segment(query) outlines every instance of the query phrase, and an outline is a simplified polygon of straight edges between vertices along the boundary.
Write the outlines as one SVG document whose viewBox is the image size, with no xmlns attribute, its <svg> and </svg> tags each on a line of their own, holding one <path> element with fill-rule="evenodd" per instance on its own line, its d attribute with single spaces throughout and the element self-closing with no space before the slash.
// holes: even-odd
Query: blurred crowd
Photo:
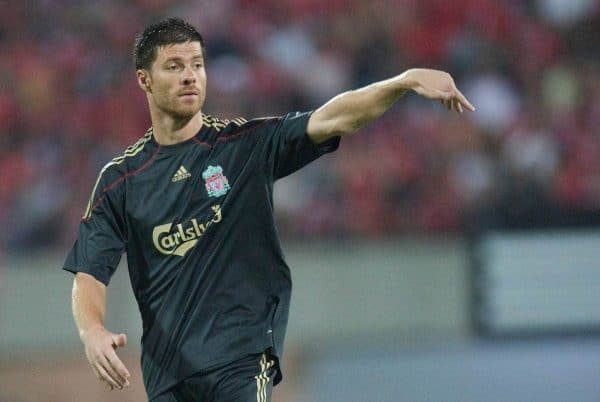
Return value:
<svg viewBox="0 0 600 402">
<path fill-rule="evenodd" d="M 398 74 L 408 68 L 420 66 L 449 70 L 478 111 L 460 117 L 445 110 L 442 105 L 408 94 L 383 117 L 355 136 L 343 139 L 339 150 L 277 185 L 276 206 L 282 233 L 289 236 L 334 236 L 464 232 L 471 228 L 500 225 L 534 216 L 543 221 L 581 213 L 589 217 L 600 215 L 600 2 L 596 0 L 371 0 L 219 0 L 171 1 L 147 0 L 86 2 L 71 0 L 6 0 L 0 15 L 0 203 L 1 245 L 12 250 L 65 246 L 74 240 L 76 227 L 100 167 L 142 135 L 150 124 L 145 97 L 137 87 L 131 55 L 133 38 L 146 24 L 168 16 L 182 16 L 200 29 L 207 43 L 208 96 L 203 112 L 223 118 L 250 118 L 316 108 L 335 94 Z"/>
</svg>

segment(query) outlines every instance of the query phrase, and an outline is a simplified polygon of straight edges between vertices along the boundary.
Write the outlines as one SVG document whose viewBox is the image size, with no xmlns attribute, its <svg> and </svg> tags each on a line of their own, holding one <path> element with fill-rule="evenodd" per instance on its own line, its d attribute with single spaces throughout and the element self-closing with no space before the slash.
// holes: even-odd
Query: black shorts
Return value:
<svg viewBox="0 0 600 402">
<path fill-rule="evenodd" d="M 277 371 L 277 359 L 267 351 L 261 354 L 250 355 L 228 364 L 206 370 L 186 379 L 172 388 L 154 398 L 151 402 L 270 402 L 274 378 Z"/>
</svg>

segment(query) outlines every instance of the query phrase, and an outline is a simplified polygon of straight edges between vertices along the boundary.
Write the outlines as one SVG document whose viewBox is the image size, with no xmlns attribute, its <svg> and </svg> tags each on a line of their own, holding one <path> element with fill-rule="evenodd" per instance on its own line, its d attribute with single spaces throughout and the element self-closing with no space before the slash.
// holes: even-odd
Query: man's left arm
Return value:
<svg viewBox="0 0 600 402">
<path fill-rule="evenodd" d="M 420 95 L 433 100 L 439 100 L 449 109 L 462 113 L 464 109 L 475 111 L 474 107 L 457 88 L 451 76 L 444 71 L 425 69 L 411 69 L 399 75 L 386 80 L 377 82 L 356 90 L 345 92 L 333 98 L 314 112 L 309 119 L 307 129 L 307 134 L 314 143 L 321 143 L 335 136 L 342 136 L 352 134 L 363 126 L 379 117 L 387 110 L 403 95 L 409 90 L 413 90 Z"/>
</svg>

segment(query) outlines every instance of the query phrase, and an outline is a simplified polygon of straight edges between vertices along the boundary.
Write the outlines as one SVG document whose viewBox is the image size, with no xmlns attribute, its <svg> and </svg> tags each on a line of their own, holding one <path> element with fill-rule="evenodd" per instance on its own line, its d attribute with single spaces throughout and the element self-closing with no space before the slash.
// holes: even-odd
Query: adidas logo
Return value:
<svg viewBox="0 0 600 402">
<path fill-rule="evenodd" d="M 177 172 L 176 172 L 172 178 L 172 182 L 175 182 L 183 180 L 187 178 L 191 177 L 191 173 L 182 165 L 181 165 Z"/>
</svg>

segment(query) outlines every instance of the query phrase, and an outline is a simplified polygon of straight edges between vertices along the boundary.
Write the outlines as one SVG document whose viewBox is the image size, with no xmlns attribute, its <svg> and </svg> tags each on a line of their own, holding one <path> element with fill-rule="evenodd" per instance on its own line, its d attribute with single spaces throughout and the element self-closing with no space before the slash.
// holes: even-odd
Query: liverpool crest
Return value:
<svg viewBox="0 0 600 402">
<path fill-rule="evenodd" d="M 229 191 L 230 187 L 229 183 L 227 179 L 223 174 L 223 170 L 221 166 L 217 165 L 218 166 L 209 166 L 202 174 L 202 176 L 205 181 L 205 185 L 207 192 L 210 197 L 219 197 L 226 194 Z"/>
</svg>

